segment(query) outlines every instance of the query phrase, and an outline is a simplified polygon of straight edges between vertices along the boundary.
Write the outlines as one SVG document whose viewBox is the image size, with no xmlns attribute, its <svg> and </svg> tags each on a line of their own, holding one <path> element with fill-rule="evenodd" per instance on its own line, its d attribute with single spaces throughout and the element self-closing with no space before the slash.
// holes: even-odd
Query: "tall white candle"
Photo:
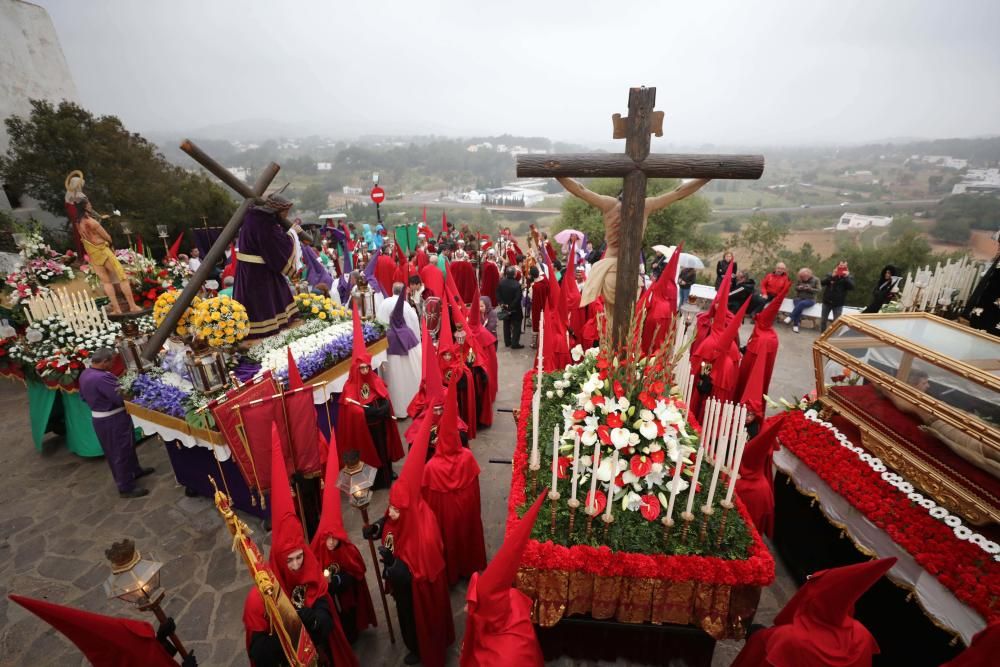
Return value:
<svg viewBox="0 0 1000 667">
<path fill-rule="evenodd" d="M 552 446 L 552 479 L 550 487 L 550 492 L 555 492 L 557 489 L 557 477 L 559 453 L 559 427 L 554 427 Z"/>
<path fill-rule="evenodd" d="M 580 458 L 580 438 L 579 433 L 575 432 L 574 437 L 573 468 L 571 483 L 571 497 L 575 502 L 577 499 L 577 491 L 580 472 L 579 460 Z"/>
<path fill-rule="evenodd" d="M 733 467 L 736 455 L 736 443 L 740 432 L 745 431 L 746 425 L 747 409 L 745 405 L 740 405 L 735 419 L 734 428 L 731 439 L 731 444 L 726 464 L 727 469 L 731 475 L 733 471 L 739 471 Z"/>
<path fill-rule="evenodd" d="M 687 500 L 686 511 L 689 515 L 692 511 L 697 487 L 697 483 L 700 469 L 706 448 L 704 440 L 699 447 L 697 454 Z"/>
<path fill-rule="evenodd" d="M 32 311 L 30 307 L 29 308 L 25 308 L 25 313 L 27 321 L 28 322 L 29 326 L 33 324 L 32 313 Z"/>
<path fill-rule="evenodd" d="M 676 497 L 678 493 L 678 488 L 681 470 L 683 466 L 683 459 L 679 456 L 673 472 L 670 495 L 667 510 L 667 516 L 672 522 L 672 515 Z"/>
<path fill-rule="evenodd" d="M 532 418 L 532 447 L 529 460 L 530 467 L 537 467 L 540 463 L 538 447 L 539 437 L 539 418 L 540 390 L 538 390 L 533 397 L 532 404 L 533 409 Z M 538 376 L 539 387 L 541 382 L 541 377 Z"/>
<path fill-rule="evenodd" d="M 702 435 L 701 440 L 702 446 L 710 451 L 713 447 L 715 438 L 715 432 L 716 416 L 719 403 L 714 399 L 707 399 L 703 416 L 704 420 L 702 427 Z"/>
<path fill-rule="evenodd" d="M 729 437 L 733 415 L 733 404 L 729 402 L 724 402 L 718 433 L 713 444 L 713 460 L 718 463 L 720 458 L 723 465 L 725 464 L 725 444 Z"/>
<path fill-rule="evenodd" d="M 609 520 L 612 516 L 613 498 L 619 457 L 619 453 L 615 449 L 611 463 L 611 479 L 609 480 L 605 516 Z"/>
<path fill-rule="evenodd" d="M 736 445 L 736 450 L 735 465 L 731 472 L 726 497 L 726 501 L 727 505 L 731 503 L 734 493 L 736 481 L 738 477 L 738 473 L 747 440 L 747 433 L 746 429 L 741 429 L 738 438 Z"/>
<path fill-rule="evenodd" d="M 598 467 L 600 462 L 600 440 L 597 440 L 595 443 L 591 469 L 591 476 L 590 499 L 587 506 L 587 510 L 589 514 L 596 514 L 596 502 L 597 478 Z"/>
<path fill-rule="evenodd" d="M 707 498 L 702 510 L 706 511 L 711 508 L 719 477 L 721 470 L 725 463 L 728 446 L 728 437 L 722 439 L 716 452 L 715 463 Z"/>
</svg>

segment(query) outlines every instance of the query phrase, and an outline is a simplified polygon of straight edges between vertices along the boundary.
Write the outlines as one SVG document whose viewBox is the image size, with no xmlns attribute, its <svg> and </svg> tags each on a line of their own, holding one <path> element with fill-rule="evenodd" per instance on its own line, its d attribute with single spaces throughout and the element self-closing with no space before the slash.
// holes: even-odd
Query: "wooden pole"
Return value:
<svg viewBox="0 0 1000 667">
<path fill-rule="evenodd" d="M 764 157 L 759 155 L 713 154 L 651 154 L 638 163 L 626 154 L 582 153 L 578 154 L 518 155 L 517 160 L 517 176 L 525 177 L 623 177 L 639 167 L 651 178 L 759 179 L 764 170 Z"/>
<path fill-rule="evenodd" d="M 205 281 L 209 278 L 217 263 L 221 260 L 230 244 L 237 236 L 243 220 L 254 200 L 247 197 L 234 213 L 202 261 L 200 266 L 176 300 L 162 323 L 151 336 L 142 352 L 142 357 L 151 361 L 159 351 L 183 314 L 189 306 Z M 280 169 L 276 163 L 270 163 L 260 174 L 251 191 L 255 198 L 263 194 Z"/>
<path fill-rule="evenodd" d="M 372 538 L 368 537 L 367 539 L 370 549 L 375 577 L 377 582 L 387 625 L 389 631 L 391 644 L 395 644 L 395 638 L 384 586 L 379 566 L 379 562 Z M 369 518 L 366 506 L 358 507 L 362 515 L 364 532 L 366 532 L 370 525 Z"/>
</svg>

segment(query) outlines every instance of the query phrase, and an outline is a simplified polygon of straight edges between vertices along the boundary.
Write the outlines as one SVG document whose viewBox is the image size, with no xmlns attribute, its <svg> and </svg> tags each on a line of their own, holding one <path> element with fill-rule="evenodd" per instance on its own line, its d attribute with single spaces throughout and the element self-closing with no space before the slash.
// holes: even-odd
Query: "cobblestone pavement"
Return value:
<svg viewBox="0 0 1000 667">
<path fill-rule="evenodd" d="M 6 419 L 0 454 L 0 651 L 0 665 L 87 665 L 75 648 L 43 622 L 6 598 L 12 592 L 98 612 L 151 620 L 151 616 L 127 608 L 122 602 L 107 600 L 101 586 L 109 571 L 103 552 L 112 542 L 129 536 L 144 555 L 163 562 L 162 581 L 167 590 L 164 610 L 177 620 L 178 636 L 196 653 L 202 665 L 245 665 L 241 608 L 250 581 L 231 549 L 230 539 L 210 499 L 186 497 L 173 478 L 162 440 L 149 438 L 138 448 L 141 463 L 156 466 L 156 473 L 144 481 L 152 493 L 144 499 L 119 500 L 105 461 L 82 459 L 68 452 L 57 435 L 49 435 L 40 453 L 32 446 L 24 386 L 17 382 L 0 382 L 0 412 Z M 488 552 L 493 555 L 501 541 L 511 467 L 488 462 L 490 458 L 509 459 L 516 434 L 510 412 L 498 412 L 493 428 L 483 431 L 472 444 L 482 470 L 483 518 Z M 805 331 L 797 335 L 778 325 L 782 345 L 770 393 L 792 398 L 812 387 L 810 344 L 816 335 Z M 389 644 L 381 606 L 375 598 L 380 628 L 363 634 L 354 647 L 363 665 L 402 666 L 403 646 Z M 530 366 L 530 349 L 514 352 L 500 348 L 501 382 L 496 408 L 506 410 L 517 406 L 522 374 Z M 768 624 L 796 587 L 779 564 L 778 581 L 763 593 L 756 621 Z M 463 636 L 465 584 L 460 582 L 451 593 L 457 636 Z M 739 650 L 741 642 L 719 642 L 713 665 L 729 665 Z M 360 517 L 344 505 L 347 530 L 360 543 Z M 373 501 L 372 516 L 383 513 L 388 494 L 379 491 Z M 246 517 L 265 547 L 269 541 L 256 519 Z M 617 664 L 563 660 L 550 663 L 561 665 Z M 451 651 L 449 663 L 457 665 L 458 641 Z"/>
</svg>

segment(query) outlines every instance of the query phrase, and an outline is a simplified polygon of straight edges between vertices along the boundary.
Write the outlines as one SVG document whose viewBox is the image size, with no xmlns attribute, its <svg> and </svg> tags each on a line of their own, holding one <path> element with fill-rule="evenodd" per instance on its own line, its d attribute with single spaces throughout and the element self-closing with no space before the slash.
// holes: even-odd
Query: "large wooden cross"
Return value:
<svg viewBox="0 0 1000 667">
<path fill-rule="evenodd" d="M 237 236 L 247 211 L 264 193 L 281 168 L 275 163 L 269 163 L 260 174 L 252 187 L 237 178 L 189 140 L 185 140 L 179 147 L 245 199 L 233 214 L 206 255 L 197 271 L 192 275 L 187 284 L 156 331 L 152 334 L 142 352 L 143 357 L 150 360 L 159 352 L 168 337 L 174 330 L 178 322 L 214 269 L 217 263 L 223 258 L 225 251 Z"/>
<path fill-rule="evenodd" d="M 594 153 L 541 155 L 517 155 L 517 177 L 623 177 L 624 184 L 622 196 L 620 245 L 612 322 L 614 340 L 619 343 L 624 341 L 636 300 L 638 285 L 640 252 L 643 234 L 644 208 L 647 178 L 759 179 L 764 169 L 764 156 L 753 155 L 650 154 L 651 133 L 662 136 L 663 112 L 654 111 L 656 88 L 637 87 L 629 89 L 628 118 L 613 114 L 613 139 L 626 139 L 625 154 Z"/>
</svg>

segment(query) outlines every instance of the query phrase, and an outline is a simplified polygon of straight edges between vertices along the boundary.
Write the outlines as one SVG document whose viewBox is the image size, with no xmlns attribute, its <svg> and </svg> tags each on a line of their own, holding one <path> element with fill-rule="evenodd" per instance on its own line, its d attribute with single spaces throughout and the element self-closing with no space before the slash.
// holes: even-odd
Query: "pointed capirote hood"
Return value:
<svg viewBox="0 0 1000 667">
<path fill-rule="evenodd" d="M 787 413 L 783 413 L 766 422 L 757 435 L 746 444 L 740 467 L 740 477 L 746 479 L 763 476 L 768 468 L 768 461 L 773 451 L 778 448 L 777 436 L 784 422 Z"/>
<path fill-rule="evenodd" d="M 727 267 L 722 280 L 718 288 L 714 299 L 709 310 L 712 321 L 711 327 L 712 331 L 721 331 L 726 323 L 725 315 L 728 309 L 728 299 L 731 288 L 732 275 L 734 262 L 730 262 Z"/>
<path fill-rule="evenodd" d="M 770 301 L 755 318 L 755 329 L 762 330 L 767 330 L 771 329 L 790 287 L 790 282 L 785 284 L 775 298 Z"/>
<path fill-rule="evenodd" d="M 424 419 L 415 441 L 407 454 L 403 467 L 397 479 L 391 487 L 389 495 L 389 504 L 400 510 L 415 508 L 421 498 L 421 491 L 432 423 L 432 419 Z"/>
<path fill-rule="evenodd" d="M 455 343 L 453 333 L 451 329 L 451 300 L 446 296 L 442 294 L 441 303 L 440 328 L 438 339 L 438 351 L 439 355 L 448 352 L 454 353 Z"/>
<path fill-rule="evenodd" d="M 751 366 L 738 403 L 745 405 L 748 411 L 753 413 L 758 420 L 763 420 L 766 408 L 764 397 L 764 383 L 767 359 L 761 355 L 756 355 Z"/>
<path fill-rule="evenodd" d="M 679 262 L 683 249 L 683 240 L 674 250 L 664 269 L 654 284 L 652 289 L 654 289 L 659 297 L 667 301 L 676 309 L 677 291 L 677 273 Z"/>
<path fill-rule="evenodd" d="M 508 533 L 502 545 L 484 571 L 480 574 L 473 574 L 467 590 L 468 614 L 475 614 L 488 624 L 492 621 L 502 621 L 509 613 L 510 591 L 525 548 L 538 515 L 548 491 L 544 489 L 521 519 Z"/>
<path fill-rule="evenodd" d="M 438 426 L 435 456 L 449 457 L 459 453 L 462 449 L 458 426 L 458 397 L 457 386 L 458 378 L 456 374 L 449 384 L 442 414 Z"/>
<path fill-rule="evenodd" d="M 893 567 L 898 559 L 891 557 L 815 572 L 786 605 L 775 619 L 775 625 L 783 625 L 802 619 L 832 627 L 844 627 L 853 621 L 854 606 L 858 599 L 887 572 Z"/>
<path fill-rule="evenodd" d="M 422 321 L 422 387 L 424 395 L 425 404 L 432 408 L 443 403 L 445 396 L 445 391 L 441 377 L 441 372 L 436 351 L 425 321 Z"/>
<path fill-rule="evenodd" d="M 749 306 L 751 299 L 748 298 L 741 306 L 733 318 L 725 325 L 717 330 L 716 323 L 720 321 L 725 321 L 722 311 L 718 312 L 713 320 L 712 331 L 699 347 L 697 354 L 705 361 L 711 363 L 727 352 L 737 338 L 742 321 Z"/>
<path fill-rule="evenodd" d="M 405 285 L 403 290 L 397 297 L 390 316 L 387 334 L 389 341 L 389 353 L 402 356 L 421 342 L 406 323 L 404 315 L 404 309 L 406 302 L 407 289 Z"/>
<path fill-rule="evenodd" d="M 44 601 L 11 594 L 10 599 L 42 619 L 75 644 L 91 664 L 107 667 L 177 667 L 177 663 L 166 652 L 157 639 L 156 632 L 150 624 L 146 622 L 93 613 Z"/>
<path fill-rule="evenodd" d="M 272 536 L 270 557 L 272 566 L 283 573 L 287 568 L 286 559 L 289 552 L 305 547 L 303 529 L 297 514 L 291 490 L 285 459 L 283 455 L 280 441 L 275 441 L 271 449 L 271 474 L 270 505 L 272 528 Z"/>
<path fill-rule="evenodd" d="M 337 485 L 340 469 L 338 452 L 334 434 L 331 429 L 329 452 L 326 465 L 320 521 L 314 537 L 314 542 L 324 543 L 327 537 L 332 537 L 341 542 L 350 542 L 343 521 L 341 506 L 341 492 Z"/>
<path fill-rule="evenodd" d="M 355 367 L 361 364 L 371 366 L 371 356 L 368 351 L 364 339 L 364 331 L 358 311 L 356 303 L 352 302 L 353 334 L 353 350 L 352 363 Z"/>
</svg>

